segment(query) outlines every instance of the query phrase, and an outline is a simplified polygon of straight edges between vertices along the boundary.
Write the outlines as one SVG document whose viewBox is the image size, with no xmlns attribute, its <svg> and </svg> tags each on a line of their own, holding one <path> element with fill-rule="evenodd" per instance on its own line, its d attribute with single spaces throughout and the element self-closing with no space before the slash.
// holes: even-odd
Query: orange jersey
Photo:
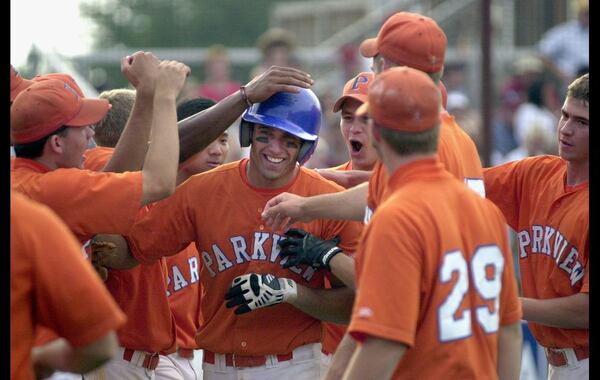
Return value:
<svg viewBox="0 0 600 380">
<path fill-rule="evenodd" d="M 142 172 L 110 173 L 99 173 L 78 169 L 63 169 L 51 170 L 36 161 L 22 158 L 16 158 L 14 167 L 11 171 L 11 183 L 12 189 L 24 194 L 28 197 L 50 207 L 59 216 L 82 243 L 89 239 L 94 234 L 101 233 L 128 234 L 135 220 L 139 209 L 142 196 Z"/>
<path fill-rule="evenodd" d="M 483 171 L 480 158 L 475 145 L 472 140 L 456 123 L 454 117 L 443 110 L 440 115 L 441 119 L 439 140 L 438 147 L 438 158 L 445 168 L 458 179 L 462 181 L 481 195 L 485 197 L 485 191 L 483 185 Z M 387 195 L 387 185 L 389 176 L 379 159 L 373 168 L 371 176 L 369 180 L 368 197 L 367 205 L 369 210 L 367 211 L 366 220 L 370 217 L 370 215 L 385 198 Z"/>
<path fill-rule="evenodd" d="M 76 347 L 90 344 L 125 323 L 125 317 L 104 287 L 97 275 L 81 254 L 81 249 L 73 235 L 59 218 L 47 207 L 36 203 L 17 193 L 11 192 L 11 259 L 10 263 L 11 283 L 11 379 L 34 379 L 31 358 L 31 350 L 34 339 L 34 329 L 37 324 L 49 327 Z"/>
<path fill-rule="evenodd" d="M 177 346 L 181 348 L 195 349 L 197 345 L 195 338 L 196 333 L 200 328 L 200 299 L 201 295 L 200 278 L 200 270 L 202 263 L 197 250 L 194 244 L 190 244 L 187 248 L 173 256 L 166 257 L 166 264 L 168 272 L 168 279 L 167 294 L 170 308 L 174 318 L 177 332 Z"/>
<path fill-rule="evenodd" d="M 84 152 L 84 169 L 95 171 L 101 171 L 109 160 L 112 155 L 114 148 L 97 146 L 97 147 L 89 149 Z"/>
<path fill-rule="evenodd" d="M 166 284 L 166 262 L 164 258 L 150 265 L 141 265 L 129 270 L 110 270 L 105 284 L 114 299 L 128 317 L 127 323 L 118 330 L 119 345 L 131 349 L 149 352 L 173 352 L 175 348 L 176 338 L 175 322 L 171 313 L 169 303 L 165 294 Z M 102 169 L 110 158 L 114 149 L 110 148 L 98 148 L 86 151 L 92 159 L 89 163 L 91 167 Z M 136 218 L 140 218 L 148 211 L 150 205 L 139 210 Z"/>
<path fill-rule="evenodd" d="M 493 168 L 486 168 L 484 172 L 485 183 L 488 197 L 502 210 L 509 224 L 517 233 L 519 263 L 523 295 L 530 298 L 545 299 L 570 296 L 581 292 L 589 294 L 589 182 L 573 187 L 567 187 L 565 183 L 567 163 L 561 157 L 545 155 L 507 163 Z M 534 323 L 528 323 L 533 335 L 541 345 L 551 348 L 568 348 L 589 346 L 589 329 L 564 329 L 545 326 Z"/>
<path fill-rule="evenodd" d="M 357 272 L 357 296 L 349 329 L 350 334 L 359 340 L 371 336 L 401 342 L 409 347 L 397 367 L 393 379 L 433 379 L 438 378 L 467 379 L 497 379 L 498 330 L 500 326 L 516 323 L 520 320 L 521 312 L 511 254 L 506 233 L 505 220 L 493 203 L 470 190 L 448 173 L 437 160 L 423 159 L 407 164 L 393 174 L 389 183 L 390 195 L 380 206 L 365 230 L 356 254 Z"/>
<path fill-rule="evenodd" d="M 275 189 L 259 189 L 252 186 L 246 176 L 247 160 L 240 160 L 192 177 L 177 188 L 175 194 L 156 205 L 133 229 L 130 239 L 130 249 L 139 262 L 152 262 L 163 255 L 173 255 L 194 242 L 203 262 L 200 272 L 202 295 L 200 329 L 195 337 L 198 347 L 215 352 L 248 355 L 281 354 L 291 352 L 295 347 L 321 341 L 321 322 L 288 304 L 281 304 L 238 316 L 225 307 L 224 297 L 234 278 L 246 273 L 270 273 L 277 276 L 290 278 L 302 285 L 315 288 L 323 288 L 325 273 L 304 265 L 287 269 L 281 267 L 277 242 L 283 237 L 263 224 L 261 213 L 266 202 L 283 191 L 305 196 L 342 191 L 341 187 L 304 168 L 300 168 L 294 179 L 286 187 Z M 309 223 L 296 223 L 294 227 L 301 228 L 325 240 L 340 235 L 344 252 L 353 252 L 361 229 L 361 223 L 329 220 L 320 220 Z"/>
</svg>

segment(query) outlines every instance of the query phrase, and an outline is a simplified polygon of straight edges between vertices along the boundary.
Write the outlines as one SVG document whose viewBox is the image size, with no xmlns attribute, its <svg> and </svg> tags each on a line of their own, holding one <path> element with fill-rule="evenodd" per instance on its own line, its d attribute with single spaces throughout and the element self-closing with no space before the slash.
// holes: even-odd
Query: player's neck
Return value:
<svg viewBox="0 0 600 380">
<path fill-rule="evenodd" d="M 396 171 L 397 169 L 410 163 L 418 160 L 425 159 L 436 159 L 436 153 L 426 154 L 415 154 L 403 156 L 392 152 L 387 152 L 382 158 L 383 164 L 390 175 Z"/>
<path fill-rule="evenodd" d="M 566 186 L 575 186 L 589 181 L 589 160 L 587 160 L 582 162 L 568 161 L 567 165 Z"/>
<path fill-rule="evenodd" d="M 298 165 L 295 165 L 294 169 L 276 178 L 270 178 L 266 177 L 259 172 L 252 164 L 252 159 L 249 159 L 246 168 L 246 177 L 249 184 L 256 188 L 261 189 L 276 189 L 284 187 L 292 182 L 298 173 L 299 167 Z"/>
<path fill-rule="evenodd" d="M 48 157 L 44 155 L 41 156 L 34 159 L 33 160 L 45 166 L 49 169 L 51 170 L 55 170 L 59 168 L 58 164 L 55 161 Z"/>
</svg>

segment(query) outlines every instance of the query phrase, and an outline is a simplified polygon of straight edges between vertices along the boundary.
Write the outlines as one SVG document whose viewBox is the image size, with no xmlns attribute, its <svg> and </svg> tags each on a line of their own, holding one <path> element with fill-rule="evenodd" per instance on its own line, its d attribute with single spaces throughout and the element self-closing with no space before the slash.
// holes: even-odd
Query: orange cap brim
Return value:
<svg viewBox="0 0 600 380">
<path fill-rule="evenodd" d="M 343 102 L 349 98 L 355 99 L 361 102 L 361 103 L 365 103 L 369 97 L 365 94 L 348 94 L 350 95 L 345 95 L 339 98 L 336 102 L 333 107 L 333 112 L 335 113 L 341 110 L 341 108 L 343 104 Z"/>
<path fill-rule="evenodd" d="M 359 49 L 362 56 L 369 58 L 373 57 L 378 54 L 378 49 L 377 38 L 369 38 L 371 39 L 367 39 L 362 42 Z"/>
<path fill-rule="evenodd" d="M 357 116 L 361 116 L 368 115 L 369 111 L 369 104 L 368 102 L 364 102 L 355 112 L 356 117 Z"/>
<path fill-rule="evenodd" d="M 98 123 L 100 121 L 104 118 L 111 106 L 111 105 L 106 99 L 90 99 L 84 98 L 82 107 L 76 116 L 63 124 L 63 125 L 74 127 L 82 127 Z"/>
</svg>

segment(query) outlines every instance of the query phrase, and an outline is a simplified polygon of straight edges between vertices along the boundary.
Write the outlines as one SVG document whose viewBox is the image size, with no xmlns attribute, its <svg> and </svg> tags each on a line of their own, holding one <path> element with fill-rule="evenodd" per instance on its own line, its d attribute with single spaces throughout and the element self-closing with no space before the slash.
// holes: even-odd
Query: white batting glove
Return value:
<svg viewBox="0 0 600 380">
<path fill-rule="evenodd" d="M 228 300 L 226 307 L 231 308 L 241 305 L 235 309 L 235 314 L 243 314 L 259 308 L 271 306 L 297 298 L 297 288 L 296 284 L 293 280 L 286 278 L 278 278 L 270 274 L 262 274 L 250 273 L 235 278 L 225 296 L 225 300 Z"/>
</svg>

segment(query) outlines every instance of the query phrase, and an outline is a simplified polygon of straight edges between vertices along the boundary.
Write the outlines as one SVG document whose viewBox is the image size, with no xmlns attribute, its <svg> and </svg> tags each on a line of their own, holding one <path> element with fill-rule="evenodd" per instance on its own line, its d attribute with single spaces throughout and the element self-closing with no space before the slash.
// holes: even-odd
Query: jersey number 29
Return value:
<svg viewBox="0 0 600 380">
<path fill-rule="evenodd" d="M 457 250 L 448 252 L 444 255 L 439 274 L 440 282 L 445 283 L 451 282 L 454 272 L 458 272 L 458 277 L 455 284 L 447 298 L 440 306 L 438 310 L 438 325 L 440 342 L 446 342 L 466 338 L 472 334 L 471 310 L 465 309 L 459 317 L 454 317 L 469 289 L 470 282 L 482 299 L 486 301 L 493 300 L 495 309 L 491 312 L 486 304 L 475 306 L 475 316 L 479 324 L 486 334 L 498 332 L 499 322 L 499 297 L 502 285 L 502 275 L 504 267 L 504 258 L 500 249 L 495 245 L 479 246 L 468 264 L 461 252 Z M 486 268 L 492 267 L 494 273 L 493 278 L 489 279 L 486 274 Z"/>
</svg>

